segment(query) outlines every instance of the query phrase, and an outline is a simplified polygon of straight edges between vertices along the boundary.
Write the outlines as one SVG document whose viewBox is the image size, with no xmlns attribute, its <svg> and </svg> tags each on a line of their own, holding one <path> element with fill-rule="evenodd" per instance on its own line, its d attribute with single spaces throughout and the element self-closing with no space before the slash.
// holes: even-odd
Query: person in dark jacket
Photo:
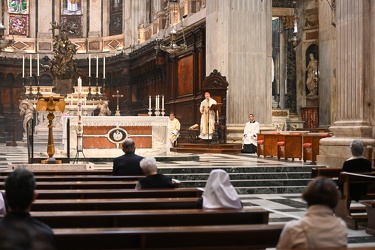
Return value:
<svg viewBox="0 0 375 250">
<path fill-rule="evenodd" d="M 146 177 L 140 179 L 136 187 L 136 189 L 158 188 L 175 188 L 175 186 L 171 178 L 167 177 L 162 174 L 158 174 L 157 166 L 156 165 L 156 161 L 154 157 L 145 157 L 145 158 L 141 160 L 140 165 Z"/>
<path fill-rule="evenodd" d="M 363 156 L 364 150 L 364 146 L 361 140 L 356 139 L 351 142 L 350 147 L 352 156 L 343 163 L 342 172 L 372 172 L 372 166 L 371 161 L 367 159 Z M 360 197 L 367 193 L 367 185 L 359 184 L 352 184 L 350 188 L 350 201 L 352 200 L 359 201 Z M 343 192 L 343 185 L 339 182 L 339 189 Z"/>
<path fill-rule="evenodd" d="M 121 156 L 114 159 L 113 162 L 113 175 L 116 176 L 143 176 L 144 174 L 139 164 L 143 157 L 135 154 L 135 142 L 131 139 L 126 139 L 123 143 L 122 145 L 122 149 L 125 154 Z"/>
<path fill-rule="evenodd" d="M 5 182 L 5 199 L 7 207 L 7 213 L 0 222 L 1 241 L 3 245 L 9 244 L 13 245 L 14 249 L 19 249 L 16 247 L 27 246 L 23 244 L 31 245 L 31 248 L 21 248 L 24 249 L 29 249 L 38 250 L 36 249 L 51 250 L 56 249 L 54 235 L 52 229 L 47 225 L 31 217 L 30 212 L 31 205 L 37 196 L 35 189 L 36 185 L 33 173 L 26 169 L 18 168 L 8 176 Z"/>
</svg>

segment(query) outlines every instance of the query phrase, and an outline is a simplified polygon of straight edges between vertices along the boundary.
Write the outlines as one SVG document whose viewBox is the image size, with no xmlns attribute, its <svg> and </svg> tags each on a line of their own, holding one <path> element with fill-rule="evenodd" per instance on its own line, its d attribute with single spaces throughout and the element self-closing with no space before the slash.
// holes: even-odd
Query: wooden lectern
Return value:
<svg viewBox="0 0 375 250">
<path fill-rule="evenodd" d="M 214 130 L 212 136 L 212 143 L 219 143 L 219 136 L 220 126 L 219 115 L 220 117 L 222 107 L 222 103 L 218 103 L 216 104 L 212 104 L 209 109 L 215 112 L 215 123 Z"/>
</svg>

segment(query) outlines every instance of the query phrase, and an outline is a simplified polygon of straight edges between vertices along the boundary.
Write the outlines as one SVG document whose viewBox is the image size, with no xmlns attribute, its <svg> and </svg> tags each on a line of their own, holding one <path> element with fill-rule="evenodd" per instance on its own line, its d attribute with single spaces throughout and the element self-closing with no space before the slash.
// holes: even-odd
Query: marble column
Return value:
<svg viewBox="0 0 375 250">
<path fill-rule="evenodd" d="M 317 158 L 317 164 L 319 164 L 335 167 L 341 166 L 344 160 L 350 156 L 349 143 L 356 138 L 362 139 L 365 145 L 369 148 L 374 145 L 374 104 L 375 98 L 373 94 L 375 90 L 374 73 L 374 59 L 375 53 L 371 46 L 374 42 L 374 8 L 375 0 L 368 1 L 358 0 L 341 0 L 336 2 L 336 29 L 337 75 L 336 95 L 337 99 L 336 116 L 336 120 L 330 130 L 334 133 L 333 137 L 321 140 L 320 152 Z"/>
<path fill-rule="evenodd" d="M 222 75 L 227 77 L 229 84 L 227 103 L 227 122 L 228 126 L 239 126 L 243 127 L 248 118 L 248 113 L 254 113 L 257 120 L 263 125 L 270 126 L 272 118 L 271 116 L 272 106 L 272 82 L 271 78 L 272 64 L 272 0 L 218 0 L 214 1 L 206 1 L 206 75 L 209 75 L 216 68 Z"/>
<path fill-rule="evenodd" d="M 319 127 L 324 127 L 328 128 L 334 120 L 337 103 L 336 102 L 336 33 L 336 29 L 334 26 L 336 21 L 334 13 L 329 3 L 325 1 L 320 1 L 319 4 L 319 73 L 320 71 L 318 88 L 320 93 L 319 104 Z"/>
<path fill-rule="evenodd" d="M 52 38 L 51 25 L 50 23 L 53 21 L 52 18 L 52 11 L 44 11 L 46 10 L 50 10 L 53 8 L 51 0 L 38 0 L 38 17 L 37 15 L 38 21 L 38 32 L 37 37 L 40 38 Z"/>
<path fill-rule="evenodd" d="M 93 37 L 91 38 L 97 37 L 101 37 L 102 22 L 102 18 L 100 18 L 102 15 L 102 0 L 92 0 L 90 1 L 89 18 L 89 28 L 88 37 Z"/>
</svg>

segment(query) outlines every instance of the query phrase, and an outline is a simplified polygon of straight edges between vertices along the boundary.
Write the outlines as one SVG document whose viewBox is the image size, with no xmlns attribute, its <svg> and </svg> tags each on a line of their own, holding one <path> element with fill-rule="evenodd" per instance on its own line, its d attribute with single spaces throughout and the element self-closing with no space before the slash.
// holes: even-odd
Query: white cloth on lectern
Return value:
<svg viewBox="0 0 375 250">
<path fill-rule="evenodd" d="M 212 170 L 206 184 L 204 192 L 202 196 L 203 198 L 203 208 L 212 209 L 225 208 L 240 209 L 242 208 L 242 204 L 239 197 L 238 193 L 232 185 L 230 181 L 229 174 L 225 171 L 221 169 Z"/>
</svg>

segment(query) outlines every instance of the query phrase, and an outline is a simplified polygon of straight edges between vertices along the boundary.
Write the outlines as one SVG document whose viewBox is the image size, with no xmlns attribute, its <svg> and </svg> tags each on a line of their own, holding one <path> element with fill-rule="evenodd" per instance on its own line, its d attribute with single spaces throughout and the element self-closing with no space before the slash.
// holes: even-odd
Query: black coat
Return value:
<svg viewBox="0 0 375 250">
<path fill-rule="evenodd" d="M 144 189 L 151 188 L 175 188 L 171 178 L 163 175 L 161 174 L 156 174 L 154 175 L 150 175 L 140 179 L 139 182 L 140 188 Z"/>
<path fill-rule="evenodd" d="M 139 164 L 143 157 L 139 156 L 134 153 L 128 152 L 127 153 L 121 156 L 114 159 L 113 162 L 113 175 L 116 176 L 143 176 L 144 174 Z"/>
<path fill-rule="evenodd" d="M 372 170 L 372 166 L 371 161 L 365 158 L 355 158 L 357 159 L 346 160 L 343 165 L 342 170 L 342 171 L 347 172 L 371 172 Z M 361 195 L 365 195 L 367 192 L 367 185 L 359 184 L 352 184 L 350 187 L 350 194 L 351 200 L 353 200 L 357 201 L 360 199 Z M 343 187 L 342 182 L 341 184 L 339 180 L 339 188 L 342 192 L 343 191 Z"/>
</svg>

